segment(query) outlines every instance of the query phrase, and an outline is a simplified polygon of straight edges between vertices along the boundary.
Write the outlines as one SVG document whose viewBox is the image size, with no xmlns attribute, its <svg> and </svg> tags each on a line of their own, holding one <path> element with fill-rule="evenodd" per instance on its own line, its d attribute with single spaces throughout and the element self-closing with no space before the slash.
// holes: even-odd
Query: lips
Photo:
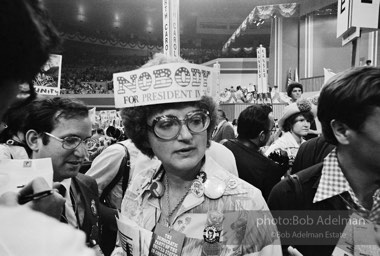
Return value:
<svg viewBox="0 0 380 256">
<path fill-rule="evenodd" d="M 192 147 L 186 147 L 188 148 L 183 148 L 179 150 L 176 150 L 175 153 L 188 153 L 194 150 L 196 148 Z"/>
<path fill-rule="evenodd" d="M 81 165 L 83 161 L 68 161 L 66 162 L 72 165 Z"/>
</svg>

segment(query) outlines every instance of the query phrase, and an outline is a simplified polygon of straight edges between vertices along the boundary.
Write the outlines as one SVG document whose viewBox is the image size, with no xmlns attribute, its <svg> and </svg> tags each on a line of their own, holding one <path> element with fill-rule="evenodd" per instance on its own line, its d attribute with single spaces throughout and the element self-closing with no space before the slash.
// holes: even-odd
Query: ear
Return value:
<svg viewBox="0 0 380 256">
<path fill-rule="evenodd" d="M 350 143 L 351 129 L 345 124 L 341 122 L 334 119 L 330 123 L 330 125 L 335 137 L 339 143 L 340 144 L 344 145 L 348 145 Z"/>
<path fill-rule="evenodd" d="M 38 137 L 39 139 L 39 134 L 34 130 L 28 130 L 25 136 L 25 140 L 29 148 L 34 152 L 38 151 L 39 149 L 39 142 Z"/>
<path fill-rule="evenodd" d="M 260 132 L 258 137 L 259 141 L 264 143 L 266 138 L 266 133 L 263 131 Z"/>
</svg>

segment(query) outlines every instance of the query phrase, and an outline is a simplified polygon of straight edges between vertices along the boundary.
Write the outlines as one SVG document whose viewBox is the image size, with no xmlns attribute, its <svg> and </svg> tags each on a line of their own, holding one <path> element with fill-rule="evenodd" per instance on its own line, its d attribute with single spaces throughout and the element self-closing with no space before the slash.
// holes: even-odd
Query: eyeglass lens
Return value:
<svg viewBox="0 0 380 256">
<path fill-rule="evenodd" d="M 86 148 L 86 149 L 90 150 L 91 149 L 95 146 L 95 141 L 91 139 L 87 139 L 82 141 L 83 140 L 78 137 L 67 137 L 63 139 L 63 144 L 64 148 L 69 149 L 73 149 L 79 146 L 79 144 L 83 142 Z"/>
<path fill-rule="evenodd" d="M 210 119 L 208 115 L 202 111 L 193 112 L 189 113 L 182 121 L 175 116 L 167 116 L 159 117 L 154 124 L 154 131 L 156 135 L 160 138 L 165 139 L 172 139 L 176 137 L 179 133 L 182 127 L 182 123 L 185 123 L 190 132 L 194 133 L 198 133 L 202 132 L 207 129 L 210 122 Z"/>
</svg>

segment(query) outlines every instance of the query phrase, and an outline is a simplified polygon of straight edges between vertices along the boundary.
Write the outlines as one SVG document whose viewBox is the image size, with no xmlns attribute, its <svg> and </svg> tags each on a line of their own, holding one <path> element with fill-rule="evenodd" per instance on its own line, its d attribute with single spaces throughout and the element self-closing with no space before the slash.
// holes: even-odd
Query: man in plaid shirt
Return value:
<svg viewBox="0 0 380 256">
<path fill-rule="evenodd" d="M 323 134 L 328 142 L 337 146 L 322 162 L 297 173 L 299 180 L 287 178 L 283 180 L 274 187 L 269 197 L 268 206 L 273 212 L 274 217 L 290 218 L 297 215 L 299 220 L 305 219 L 303 228 L 291 221 L 280 223 L 278 227 L 283 244 L 293 245 L 304 255 L 380 255 L 380 249 L 376 240 L 376 235 L 380 221 L 380 77 L 380 68 L 372 67 L 361 67 L 347 70 L 334 76 L 326 83 L 321 92 L 318 105 L 318 117 L 321 122 Z M 327 222 L 327 216 L 333 216 L 334 222 Z"/>
</svg>

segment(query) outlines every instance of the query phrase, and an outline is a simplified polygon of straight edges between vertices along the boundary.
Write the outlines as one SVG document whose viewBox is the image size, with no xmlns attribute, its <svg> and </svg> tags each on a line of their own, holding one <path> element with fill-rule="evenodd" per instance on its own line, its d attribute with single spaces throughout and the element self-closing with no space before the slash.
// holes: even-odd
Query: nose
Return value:
<svg viewBox="0 0 380 256">
<path fill-rule="evenodd" d="M 85 146 L 84 142 L 81 142 L 78 146 L 74 151 L 74 155 L 78 156 L 76 157 L 84 158 L 88 156 L 88 151 L 86 147 Z"/>
<path fill-rule="evenodd" d="M 186 124 L 187 123 L 182 121 L 181 124 L 181 128 L 178 138 L 180 140 L 190 140 L 192 137 L 193 136 Z"/>
</svg>

